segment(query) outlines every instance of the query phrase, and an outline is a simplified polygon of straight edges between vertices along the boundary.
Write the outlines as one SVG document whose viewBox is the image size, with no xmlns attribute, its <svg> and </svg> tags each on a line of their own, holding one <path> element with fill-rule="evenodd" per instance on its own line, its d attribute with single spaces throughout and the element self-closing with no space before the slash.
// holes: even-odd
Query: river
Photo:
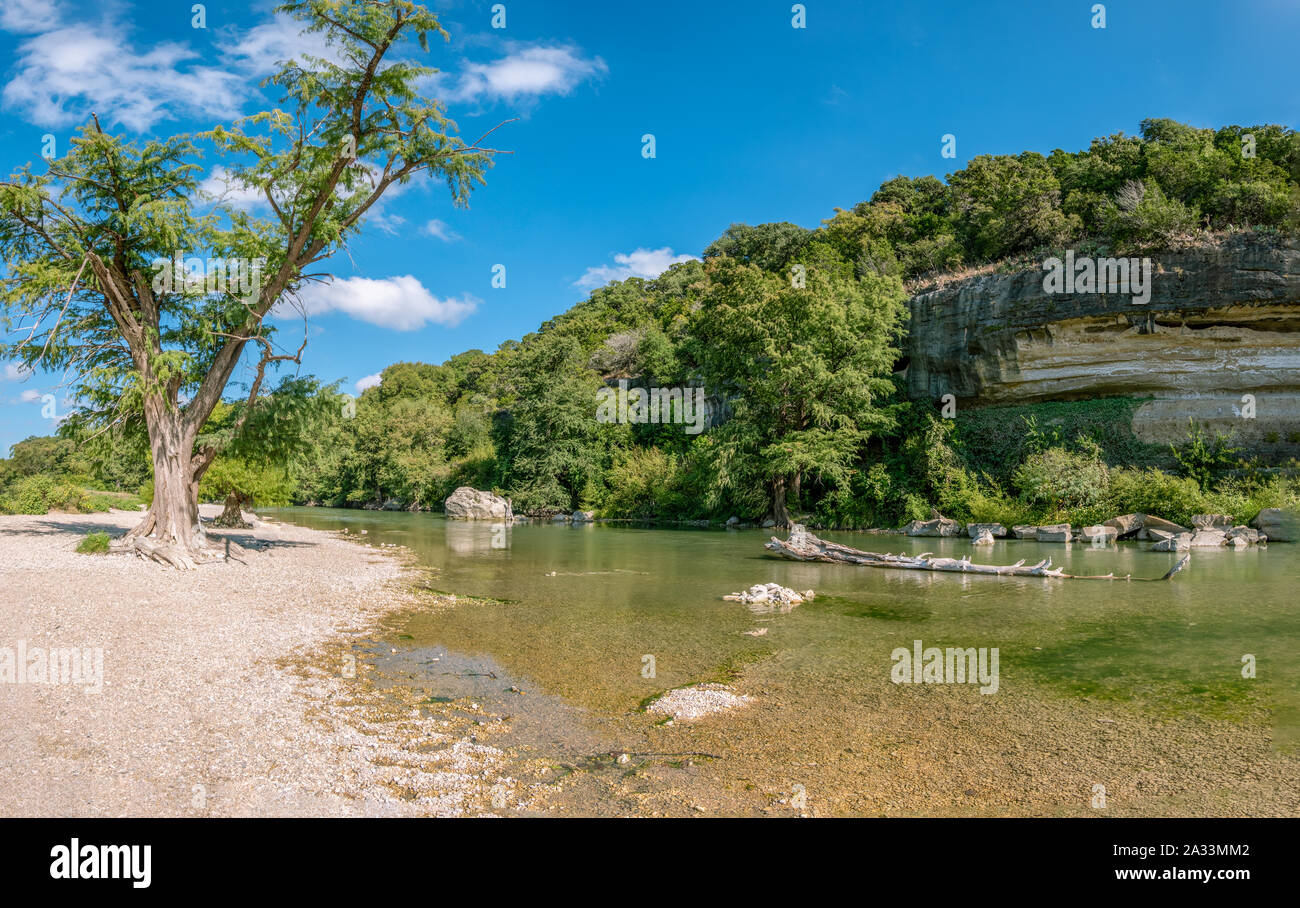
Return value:
<svg viewBox="0 0 1300 908">
<path fill-rule="evenodd" d="M 449 521 L 435 515 L 289 507 L 269 513 L 282 520 L 406 547 L 430 573 L 429 588 L 461 597 L 459 606 L 406 613 L 375 652 L 381 669 L 419 684 L 436 704 L 468 700 L 509 727 L 498 739 L 524 765 L 549 767 L 572 778 L 544 806 L 572 813 L 1067 814 L 1103 809 L 1121 813 L 1288 813 L 1294 810 L 1300 643 L 1293 546 L 1195 551 L 1190 566 L 1166 583 L 1138 583 L 943 574 L 786 562 L 764 553 L 767 532 Z M 966 540 L 824 532 L 827 539 L 877 551 L 944 554 L 998 564 L 1047 557 L 1070 573 L 1160 577 L 1179 557 L 1130 542 L 1104 548 L 1007 540 L 977 550 Z M 981 694 L 979 684 L 900 684 L 891 680 L 895 650 L 921 646 L 998 649 L 998 689 Z M 724 682 L 753 702 L 733 712 L 667 725 L 643 706 L 665 690 L 704 681 Z M 771 580 L 797 590 L 814 589 L 817 598 L 785 614 L 761 613 L 720 597 Z M 1110 799 L 1097 807 L 1097 784 Z"/>
</svg>

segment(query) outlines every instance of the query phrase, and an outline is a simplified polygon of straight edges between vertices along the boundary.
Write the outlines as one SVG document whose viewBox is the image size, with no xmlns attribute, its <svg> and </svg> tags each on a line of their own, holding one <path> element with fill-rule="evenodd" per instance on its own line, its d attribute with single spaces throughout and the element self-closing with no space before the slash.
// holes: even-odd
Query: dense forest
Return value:
<svg viewBox="0 0 1300 908">
<path fill-rule="evenodd" d="M 1133 400 L 1113 399 L 968 411 L 942 419 L 938 401 L 908 401 L 896 381 L 910 293 L 938 279 L 982 267 L 1022 268 L 1069 247 L 1088 255 L 1131 254 L 1180 247 L 1229 231 L 1300 232 L 1300 134 L 1279 125 L 1199 129 L 1162 119 L 1143 121 L 1140 135 L 1099 137 L 1086 151 L 979 156 L 946 179 L 897 177 L 851 209 L 838 209 L 815 230 L 786 223 L 731 226 L 695 260 L 674 266 L 652 281 L 634 278 L 609 284 L 520 340 L 504 342 L 496 352 L 466 351 L 441 364 L 397 363 L 355 401 L 306 377 L 285 378 L 232 439 L 202 482 L 204 499 L 434 509 L 459 484 L 495 490 L 512 498 L 517 512 L 540 515 L 582 508 L 605 517 L 664 520 L 801 518 L 820 526 L 894 526 L 937 510 L 956 519 L 1015 523 L 1065 519 L 1088 523 L 1129 511 L 1154 511 L 1183 522 L 1195 511 L 1218 511 L 1248 520 L 1260 507 L 1300 504 L 1295 474 L 1243 460 L 1232 441 L 1189 426 L 1188 443 L 1170 449 L 1139 444 L 1128 429 Z M 149 498 L 147 446 L 130 422 L 96 434 L 74 416 L 55 437 L 22 441 L 0 465 L 0 507 L 18 512 L 105 507 L 125 493 Z M 602 388 L 703 388 L 709 425 L 697 434 L 672 421 L 637 421 L 634 390 L 624 394 L 632 420 L 596 418 Z M 216 439 L 239 416 L 239 403 L 220 406 L 205 431 Z"/>
</svg>

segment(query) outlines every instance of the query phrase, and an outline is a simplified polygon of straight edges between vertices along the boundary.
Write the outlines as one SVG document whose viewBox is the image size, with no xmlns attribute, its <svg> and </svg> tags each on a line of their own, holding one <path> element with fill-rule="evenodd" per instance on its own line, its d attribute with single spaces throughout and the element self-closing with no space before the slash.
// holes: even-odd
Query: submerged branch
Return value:
<svg viewBox="0 0 1300 908">
<path fill-rule="evenodd" d="M 1034 576 L 1067 579 L 1166 581 L 1187 566 L 1191 554 L 1186 555 L 1161 578 L 1134 578 L 1130 575 L 1118 577 L 1113 574 L 1101 575 L 1073 575 L 1052 567 L 1050 557 L 1028 567 L 1022 559 L 1012 565 L 989 565 L 973 563 L 967 558 L 934 557 L 931 552 L 915 556 L 873 553 L 822 540 L 810 533 L 801 524 L 794 524 L 786 541 L 773 537 L 764 547 L 777 555 L 791 560 L 849 564 L 891 569 L 1020 576 Z"/>
</svg>

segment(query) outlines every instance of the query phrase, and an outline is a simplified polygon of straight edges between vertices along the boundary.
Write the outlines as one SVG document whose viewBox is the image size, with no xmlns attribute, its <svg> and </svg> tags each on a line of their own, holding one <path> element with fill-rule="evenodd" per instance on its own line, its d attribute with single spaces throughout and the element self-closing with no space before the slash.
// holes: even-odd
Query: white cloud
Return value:
<svg viewBox="0 0 1300 908">
<path fill-rule="evenodd" d="M 381 386 L 382 380 L 381 375 L 377 373 L 365 376 L 357 381 L 355 385 L 357 392 L 361 393 L 370 388 Z"/>
<path fill-rule="evenodd" d="M 447 223 L 437 218 L 429 220 L 423 229 L 424 233 L 445 242 L 453 242 L 461 239 L 460 235 L 450 228 Z"/>
<path fill-rule="evenodd" d="M 604 265 L 588 268 L 584 275 L 573 283 L 576 287 L 595 288 L 613 281 L 623 280 L 632 277 L 651 279 L 658 276 L 674 264 L 695 260 L 696 257 L 689 255 L 675 255 L 670 247 L 663 247 L 655 250 L 639 248 L 630 253 L 614 255 L 615 266 Z"/>
<path fill-rule="evenodd" d="M 119 125 L 133 131 L 146 132 L 163 119 L 188 115 L 207 121 L 235 118 L 256 88 L 257 78 L 273 71 L 279 62 L 306 54 L 328 57 L 333 56 L 320 34 L 300 35 L 300 24 L 284 15 L 244 31 L 222 30 L 215 54 L 222 65 L 205 65 L 203 54 L 178 41 L 134 45 L 125 24 L 107 19 L 102 22 L 61 25 L 59 11 L 51 0 L 3 0 L 0 23 L 5 30 L 36 34 L 18 44 L 13 77 L 0 96 L 6 108 L 15 109 L 39 126 L 62 127 L 83 123 L 93 109 L 107 126 Z"/>
<path fill-rule="evenodd" d="M 39 401 L 42 399 L 42 394 L 38 391 L 33 389 L 23 390 L 19 396 L 19 401 L 26 403 L 31 403 Z"/>
<path fill-rule="evenodd" d="M 8 381 L 24 381 L 32 374 L 32 370 L 22 363 L 9 363 L 4 365 L 3 374 L 3 380 Z"/>
<path fill-rule="evenodd" d="M 299 292 L 301 306 L 283 304 L 277 308 L 277 317 L 300 317 L 304 310 L 308 316 L 339 312 L 372 324 L 401 331 L 417 330 L 430 322 L 451 328 L 475 311 L 479 301 L 468 294 L 460 298 L 437 299 L 414 276 L 406 275 L 383 279 L 356 278 L 338 279 L 329 284 L 309 284 Z"/>
<path fill-rule="evenodd" d="M 60 11 L 56 0 L 4 0 L 3 6 L 0 6 L 0 29 L 8 32 L 25 34 L 43 31 L 54 27 L 59 19 Z"/>
<path fill-rule="evenodd" d="M 222 67 L 191 65 L 199 56 L 194 50 L 174 42 L 160 42 L 141 49 L 131 46 L 123 31 L 115 25 L 76 24 L 40 33 L 18 45 L 14 78 L 3 88 L 3 105 L 20 111 L 38 126 L 63 127 L 83 122 L 94 109 L 106 126 L 119 125 L 135 131 L 145 131 L 158 121 L 181 111 L 210 119 L 236 116 L 244 90 L 244 79 Z"/>
<path fill-rule="evenodd" d="M 223 31 L 224 40 L 220 46 L 222 54 L 231 58 L 233 65 L 251 74 L 268 74 L 276 70 L 280 64 L 294 58 L 302 60 L 306 55 L 341 63 L 342 59 L 337 50 L 326 42 L 322 33 L 303 33 L 301 22 L 287 15 L 276 15 L 273 20 L 241 32 Z"/>
<path fill-rule="evenodd" d="M 239 208 L 249 208 L 268 205 L 264 192 L 255 187 L 248 187 L 234 180 L 225 167 L 216 164 L 212 170 L 199 184 L 200 192 L 215 200 L 223 202 Z"/>
<path fill-rule="evenodd" d="M 440 72 L 434 78 L 444 100 L 459 101 L 528 99 L 547 94 L 567 95 L 585 79 L 606 73 L 609 69 L 602 59 L 584 57 L 580 49 L 571 45 L 527 45 L 513 42 L 507 45 L 507 55 L 489 63 L 467 63 L 452 84 L 447 84 L 449 76 Z"/>
</svg>

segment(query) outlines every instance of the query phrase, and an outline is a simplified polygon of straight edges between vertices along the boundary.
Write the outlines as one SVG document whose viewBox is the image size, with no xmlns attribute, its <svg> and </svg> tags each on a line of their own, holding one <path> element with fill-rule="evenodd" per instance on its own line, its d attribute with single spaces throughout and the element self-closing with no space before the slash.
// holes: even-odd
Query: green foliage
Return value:
<svg viewBox="0 0 1300 908">
<path fill-rule="evenodd" d="M 998 485 L 1010 487 L 1013 472 L 1029 455 L 1085 438 L 1100 446 L 1102 458 L 1108 465 L 1173 466 L 1167 448 L 1142 442 L 1134 435 L 1131 427 L 1133 414 L 1143 401 L 1130 398 L 1101 398 L 1087 401 L 1060 401 L 1011 406 L 959 410 L 955 419 L 954 444 L 972 470 L 987 475 Z"/>
<path fill-rule="evenodd" d="M 641 519 L 681 515 L 687 506 L 683 485 L 685 480 L 683 464 L 678 456 L 653 448 L 634 447 L 623 452 L 614 461 L 610 469 L 605 488 L 600 498 L 599 508 L 601 513 Z"/>
<path fill-rule="evenodd" d="M 0 493 L 0 512 L 33 515 L 45 514 L 52 510 L 70 513 L 86 513 L 109 510 L 109 502 L 101 496 L 95 496 L 77 484 L 56 477 L 44 475 L 32 475 L 18 479 Z"/>
<path fill-rule="evenodd" d="M 1229 469 L 1237 464 L 1239 449 L 1230 445 L 1231 434 L 1217 433 L 1210 439 L 1202 427 L 1190 419 L 1187 442 L 1180 446 L 1170 446 L 1182 474 L 1194 480 L 1200 489 L 1207 490 Z"/>
<path fill-rule="evenodd" d="M 1207 512 L 1207 500 L 1194 480 L 1172 476 L 1154 468 L 1143 470 L 1123 469 L 1112 474 L 1108 498 L 1113 514 L 1141 513 L 1152 514 L 1189 527 L 1192 515 Z"/>
<path fill-rule="evenodd" d="M 416 62 L 416 48 L 427 53 L 429 35 L 449 37 L 435 16 L 419 3 L 288 0 L 276 8 L 330 45 L 329 59 L 298 53 L 266 80 L 279 105 L 204 133 L 134 141 L 107 133 L 94 115 L 38 175 L 28 164 L 0 183 L 0 327 L 36 326 L 0 346 L 0 357 L 79 377 L 73 389 L 81 407 L 76 424 L 119 432 L 129 444 L 147 431 L 152 444 L 169 448 L 154 468 L 175 474 L 165 488 L 186 488 L 179 476 L 201 476 L 218 452 L 252 466 L 273 464 L 296 452 L 293 440 L 304 422 L 291 405 L 307 406 L 326 395 L 281 388 L 269 401 L 258 398 L 268 371 L 300 357 L 275 346 L 269 312 L 308 280 L 322 279 L 321 264 L 342 251 L 386 192 L 423 176 L 446 183 L 454 204 L 465 205 L 497 152 L 461 141 L 441 102 L 421 96 L 436 71 Z M 214 153 L 232 188 L 264 198 L 270 213 L 264 218 L 200 192 L 204 152 Z M 223 419 L 222 400 L 250 343 L 259 354 L 242 411 Z M 174 256 L 203 263 L 206 281 L 168 272 Z M 408 481 L 418 494 L 434 478 L 421 469 Z M 159 526 L 157 532 L 188 538 L 190 529 Z M 139 476 L 114 474 L 116 488 L 129 487 Z"/>
<path fill-rule="evenodd" d="M 964 169 L 949 176 L 950 205 L 961 237 L 972 258 L 983 261 L 998 260 L 1042 246 L 1053 246 L 1081 232 L 1082 222 L 1061 210 L 1061 185 L 1045 157 L 1032 151 L 1016 156 L 977 156 Z"/>
<path fill-rule="evenodd" d="M 107 554 L 110 549 L 110 538 L 107 532 L 94 532 L 85 536 L 76 547 L 75 551 L 82 554 L 94 554 L 98 555 Z"/>
<path fill-rule="evenodd" d="M 1050 514 L 1093 508 L 1104 500 L 1109 486 L 1109 470 L 1101 458 L 1099 449 L 1095 445 L 1085 450 L 1071 451 L 1061 447 L 1051 447 L 1039 453 L 1031 454 L 1013 475 L 1012 480 L 1022 499 Z"/>
<path fill-rule="evenodd" d="M 902 401 L 889 376 L 900 366 L 906 280 L 1001 261 L 1005 267 L 1050 248 L 1121 250 L 1171 246 L 1204 229 L 1300 230 L 1300 135 L 1282 125 L 1196 129 L 1170 120 L 1147 120 L 1138 136 L 1101 136 L 1085 150 L 978 157 L 948 178 L 896 176 L 852 209 L 838 209 L 815 231 L 787 223 L 732 225 L 695 260 L 675 265 L 656 278 L 612 282 L 524 337 L 489 352 L 469 350 L 438 364 L 396 362 L 348 409 L 336 389 L 303 377 L 270 382 L 253 403 L 216 401 L 195 446 L 219 451 L 201 486 L 202 495 L 361 506 L 389 500 L 434 509 L 459 484 L 500 491 L 523 513 L 593 507 L 608 517 L 756 519 L 780 508 L 840 527 L 898 525 L 938 510 L 960 520 L 1010 524 L 1055 519 L 1089 522 L 1129 510 L 1181 519 L 1211 507 L 1238 516 L 1293 499 L 1297 483 L 1285 477 L 1242 472 L 1226 442 L 1195 435 L 1176 449 L 1143 444 L 1130 430 L 1136 401 L 1122 398 L 979 409 L 941 420 L 929 404 Z M 212 219 L 190 207 L 201 143 L 237 158 L 236 178 L 257 191 L 326 194 L 334 201 L 308 231 L 323 256 L 355 232 L 375 171 L 358 164 L 333 177 L 338 146 L 358 130 L 331 107 L 357 89 L 357 71 L 301 61 L 289 64 L 271 83 L 283 92 L 282 107 L 201 136 L 132 145 L 88 127 L 59 168 L 73 175 L 104 177 L 104 160 L 120 159 L 139 205 L 129 213 L 103 212 L 105 235 L 128 237 L 128 261 L 137 267 L 174 246 L 229 255 L 267 255 L 269 272 L 284 262 L 282 228 L 231 209 Z M 47 362 L 88 365 L 87 412 L 67 422 L 58 439 L 28 439 L 0 466 L 0 501 L 43 510 L 68 493 L 16 484 L 31 476 L 152 496 L 140 404 L 148 390 L 171 378 L 178 402 L 196 392 L 247 310 L 241 301 L 210 295 L 196 299 L 165 297 L 148 379 L 133 376 L 119 349 L 54 339 Z M 358 161 L 425 162 L 462 202 L 490 163 L 490 156 L 455 139 L 439 105 L 415 97 L 416 67 L 404 61 L 382 69 L 372 97 L 394 104 L 405 131 L 391 132 L 382 103 L 362 108 Z M 23 292 L 47 298 L 72 282 L 67 263 L 40 247 L 23 222 L 57 187 L 22 173 L 0 190 L 0 246 L 18 265 L 0 288 L 10 314 L 30 318 Z M 597 424 L 595 393 L 622 378 L 635 386 L 705 386 L 714 423 L 700 436 L 672 424 Z M 356 58 L 398 7 L 327 0 L 298 0 L 286 8 L 310 17 Z M 78 294 L 73 315 L 99 336 L 114 328 Z M 417 7 L 405 24 L 407 34 L 441 33 L 435 19 Z M 296 118 L 318 116 L 321 127 L 305 145 L 296 135 Z"/>
</svg>

